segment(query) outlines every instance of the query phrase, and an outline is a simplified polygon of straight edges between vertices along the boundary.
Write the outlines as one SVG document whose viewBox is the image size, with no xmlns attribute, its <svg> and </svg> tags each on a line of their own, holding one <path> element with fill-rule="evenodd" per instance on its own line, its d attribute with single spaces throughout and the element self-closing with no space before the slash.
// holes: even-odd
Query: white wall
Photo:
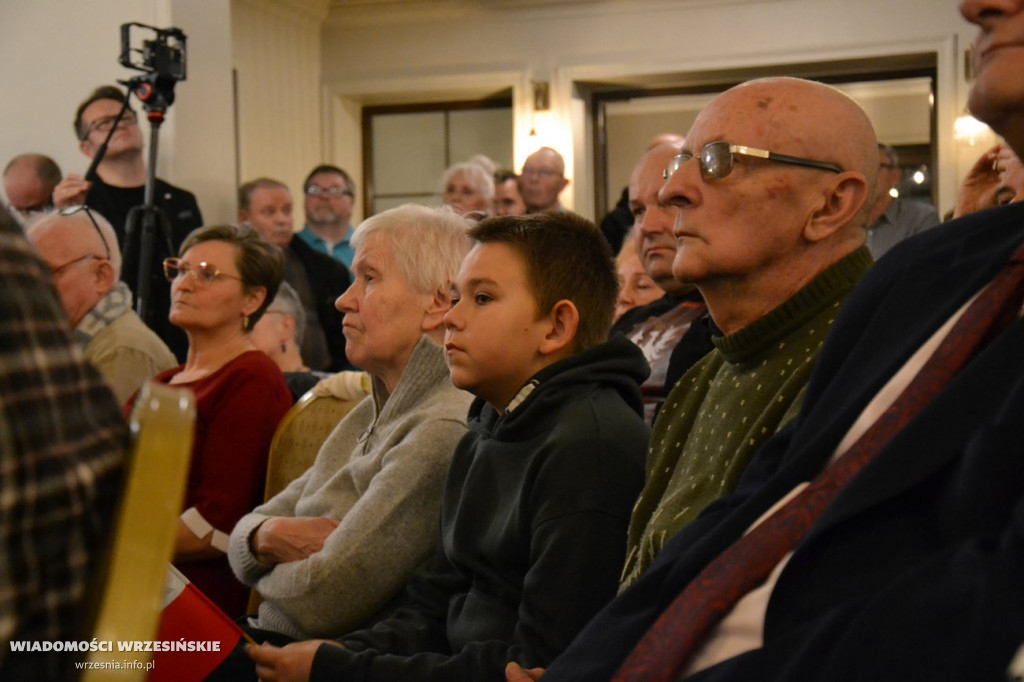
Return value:
<svg viewBox="0 0 1024 682">
<path fill-rule="evenodd" d="M 77 105 L 98 85 L 113 83 L 131 73 L 119 65 L 120 24 L 131 20 L 153 25 L 167 0 L 91 0 L 87 3 L 68 0 L 0 0 L 0 79 L 4 93 L 0 100 L 0 163 L 4 164 L 14 155 L 25 152 L 41 152 L 54 158 L 65 172 L 84 173 L 90 161 L 79 152 L 72 124 Z"/>
<path fill-rule="evenodd" d="M 362 103 L 474 97 L 513 87 L 517 167 L 537 143 L 526 135 L 532 124 L 530 80 L 550 81 L 552 110 L 538 128 L 568 156 L 569 204 L 591 213 L 593 176 L 585 111 L 574 89 L 577 82 L 626 80 L 645 75 L 936 51 L 939 56 L 937 115 L 939 130 L 949 130 L 967 100 L 962 57 L 975 31 L 958 16 L 954 0 L 581 0 L 406 0 L 400 3 L 353 0 L 0 0 L 0 78 L 6 96 L 0 102 L 0 164 L 20 152 L 37 151 L 53 156 L 66 171 L 82 172 L 86 167 L 70 127 L 75 108 L 94 86 L 130 74 L 117 63 L 120 23 L 132 20 L 164 27 L 178 22 L 189 36 L 190 70 L 161 134 L 160 175 L 197 193 L 207 222 L 233 219 L 234 157 L 234 131 L 226 78 L 233 66 L 239 68 L 242 178 L 271 173 L 297 189 L 305 172 L 320 160 L 339 163 L 361 178 L 358 112 Z M 940 209 L 951 207 L 959 180 L 981 149 L 954 144 L 951 138 L 939 139 Z M 318 21 L 331 8 L 321 34 Z"/>
<path fill-rule="evenodd" d="M 271 0 L 232 0 L 233 36 L 233 61 L 237 74 L 239 114 L 240 174 L 242 183 L 264 175 L 283 182 L 291 187 L 295 208 L 296 228 L 303 223 L 302 181 L 310 170 L 322 161 L 320 78 L 320 32 L 322 21 L 327 17 L 327 0 L 294 0 L 288 3 Z"/>
<path fill-rule="evenodd" d="M 89 160 L 80 153 L 72 127 L 76 107 L 96 87 L 137 74 L 119 65 L 120 24 L 133 21 L 164 28 L 177 25 L 188 37 L 188 79 L 175 87 L 176 102 L 169 110 L 159 138 L 157 170 L 161 177 L 195 192 L 207 222 L 229 220 L 233 215 L 234 160 L 230 86 L 230 14 L 225 0 L 0 0 L 0 79 L 6 95 L 0 99 L 0 165 L 16 154 L 32 151 L 53 156 L 64 172 L 84 173 Z M 143 124 L 144 135 L 149 139 L 149 125 Z"/>
<path fill-rule="evenodd" d="M 174 124 L 161 134 L 161 150 L 165 150 L 159 169 L 167 179 L 188 189 L 197 195 L 206 224 L 234 222 L 236 215 L 236 162 L 231 63 L 231 13 L 227 0 L 172 0 L 170 24 L 183 29 L 188 39 L 188 79 L 176 86 L 176 101 L 169 122 Z"/>
<path fill-rule="evenodd" d="M 378 3 L 344 0 L 336 3 L 324 31 L 323 77 L 330 97 L 372 104 L 414 92 L 418 97 L 452 96 L 460 90 L 468 95 L 512 85 L 517 88 L 515 155 L 520 164 L 527 152 L 530 109 L 528 87 L 530 79 L 551 81 L 551 124 L 560 149 L 568 147 L 577 211 L 592 213 L 592 164 L 585 140 L 586 121 L 574 90 L 576 82 L 629 80 L 638 76 L 928 52 L 938 52 L 938 129 L 951 131 L 953 120 L 963 109 L 967 90 L 962 71 L 962 54 L 975 33 L 958 15 L 955 0 L 585 0 L 560 3 L 440 0 L 432 2 Z M 959 179 L 980 150 L 958 148 L 950 138 L 939 140 L 940 171 L 939 196 L 942 209 L 952 206 Z"/>
</svg>

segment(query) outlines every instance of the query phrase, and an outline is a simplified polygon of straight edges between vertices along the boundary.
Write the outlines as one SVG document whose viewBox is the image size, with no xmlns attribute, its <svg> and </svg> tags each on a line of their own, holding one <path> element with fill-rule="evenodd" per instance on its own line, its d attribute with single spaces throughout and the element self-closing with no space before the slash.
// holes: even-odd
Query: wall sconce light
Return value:
<svg viewBox="0 0 1024 682">
<path fill-rule="evenodd" d="M 531 81 L 533 93 L 533 109 L 531 113 L 531 127 L 529 133 L 530 137 L 537 137 L 538 118 L 546 119 L 550 110 L 549 87 L 549 82 L 545 81 Z"/>
<path fill-rule="evenodd" d="M 958 117 L 954 123 L 954 139 L 959 142 L 965 142 L 973 146 L 978 138 L 986 134 L 989 130 L 988 126 L 965 111 L 965 113 Z"/>
<path fill-rule="evenodd" d="M 549 82 L 545 81 L 531 81 L 533 90 L 533 111 L 547 111 L 550 109 L 549 90 Z"/>
</svg>

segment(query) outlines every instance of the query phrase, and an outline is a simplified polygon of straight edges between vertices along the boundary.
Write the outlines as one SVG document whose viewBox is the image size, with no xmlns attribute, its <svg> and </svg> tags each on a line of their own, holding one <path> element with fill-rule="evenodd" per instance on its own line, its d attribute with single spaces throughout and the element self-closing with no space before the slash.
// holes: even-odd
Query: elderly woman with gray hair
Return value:
<svg viewBox="0 0 1024 682">
<path fill-rule="evenodd" d="M 493 169 L 486 168 L 479 159 L 455 164 L 447 168 L 442 178 L 444 204 L 460 215 L 480 220 L 490 213 L 495 191 Z"/>
<path fill-rule="evenodd" d="M 311 370 L 304 362 L 300 351 L 306 319 L 306 314 L 299 296 L 293 287 L 286 282 L 282 282 L 276 296 L 253 329 L 251 337 L 254 346 L 265 353 L 281 370 L 295 402 L 322 379 L 329 377 L 330 373 Z"/>
<path fill-rule="evenodd" d="M 282 644 L 293 639 L 336 636 L 352 630 L 379 611 L 401 588 L 416 567 L 430 555 L 436 543 L 441 493 L 452 451 L 465 432 L 470 395 L 451 386 L 441 344 L 444 314 L 450 307 L 449 285 L 470 245 L 464 220 L 449 210 L 406 205 L 376 215 L 360 225 L 354 235 L 353 285 L 337 299 L 337 308 L 343 312 L 348 358 L 372 376 L 372 392 L 339 423 L 322 447 L 312 467 L 279 494 L 241 519 L 231 534 L 228 556 L 237 577 L 264 597 L 257 616 L 248 622 L 256 640 Z M 245 666 L 252 677 L 253 662 L 237 650 L 227 664 Z"/>
</svg>

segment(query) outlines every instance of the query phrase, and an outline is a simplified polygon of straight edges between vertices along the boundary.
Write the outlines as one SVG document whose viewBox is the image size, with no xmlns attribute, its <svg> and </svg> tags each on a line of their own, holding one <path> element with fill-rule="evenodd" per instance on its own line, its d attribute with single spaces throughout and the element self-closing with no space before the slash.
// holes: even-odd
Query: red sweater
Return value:
<svg viewBox="0 0 1024 682">
<path fill-rule="evenodd" d="M 238 356 L 213 373 L 197 381 L 174 385 L 189 388 L 196 396 L 197 416 L 193 454 L 189 470 L 183 510 L 195 507 L 199 514 L 217 530 L 229 535 L 237 521 L 263 501 L 269 447 L 278 424 L 293 402 L 280 369 L 261 351 L 248 351 Z M 216 558 L 175 564 L 185 575 L 232 618 L 244 615 L 250 589 L 235 579 L 225 555 Z M 155 381 L 167 383 L 184 368 L 180 366 L 156 375 Z"/>
</svg>

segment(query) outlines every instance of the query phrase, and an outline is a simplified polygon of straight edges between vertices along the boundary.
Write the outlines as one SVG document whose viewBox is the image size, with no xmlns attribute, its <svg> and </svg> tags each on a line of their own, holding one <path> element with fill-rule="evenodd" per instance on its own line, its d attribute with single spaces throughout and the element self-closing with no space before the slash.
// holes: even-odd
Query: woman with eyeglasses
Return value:
<svg viewBox="0 0 1024 682">
<path fill-rule="evenodd" d="M 248 226 L 206 226 L 191 233 L 182 244 L 179 257 L 164 260 L 164 272 L 171 284 L 170 321 L 185 331 L 190 343 L 185 364 L 157 375 L 156 381 L 191 389 L 197 398 L 197 418 L 193 453 L 175 547 L 174 564 L 203 592 L 233 618 L 244 614 L 249 590 L 234 578 L 226 558 L 228 536 L 238 519 L 262 501 L 268 449 L 278 423 L 293 402 L 278 366 L 251 343 L 250 332 L 275 296 L 284 275 L 280 251 Z"/>
</svg>

